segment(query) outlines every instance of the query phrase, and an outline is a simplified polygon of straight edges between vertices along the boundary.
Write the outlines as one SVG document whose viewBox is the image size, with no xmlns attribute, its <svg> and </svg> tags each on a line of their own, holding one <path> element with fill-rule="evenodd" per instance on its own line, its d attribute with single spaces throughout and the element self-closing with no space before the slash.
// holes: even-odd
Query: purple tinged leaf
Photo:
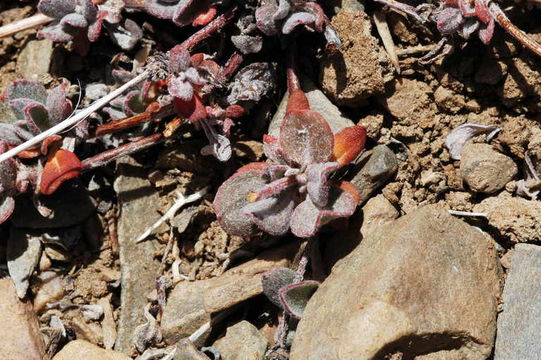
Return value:
<svg viewBox="0 0 541 360">
<path fill-rule="evenodd" d="M 261 278 L 263 291 L 269 300 L 275 305 L 283 309 L 283 306 L 280 300 L 279 291 L 282 288 L 293 283 L 294 283 L 296 275 L 295 271 L 291 269 L 283 267 L 277 267 L 279 268 L 274 268 L 264 273 Z"/>
<path fill-rule="evenodd" d="M 201 86 L 205 84 L 206 82 L 201 76 L 197 70 L 196 68 L 191 67 L 186 70 L 184 74 L 185 74 L 186 78 L 190 83 Z"/>
<path fill-rule="evenodd" d="M 65 31 L 64 26 L 58 23 L 46 27 L 39 31 L 38 30 L 37 37 L 40 38 L 45 38 L 57 42 L 67 42 L 73 40 L 73 35 Z"/>
<path fill-rule="evenodd" d="M 228 95 L 228 102 L 232 104 L 236 104 L 242 101 L 248 101 L 259 102 L 262 98 L 270 93 L 275 87 L 275 72 L 273 68 L 269 63 L 257 62 L 246 66 L 239 71 L 235 76 L 230 88 L 230 95 Z"/>
<path fill-rule="evenodd" d="M 136 76 L 131 72 L 123 70 L 113 70 L 112 73 L 113 78 L 117 83 L 122 84 L 126 83 L 134 78 Z"/>
<path fill-rule="evenodd" d="M 274 21 L 278 21 L 283 19 L 286 18 L 289 13 L 291 9 L 291 4 L 290 6 L 289 0 L 279 0 L 278 8 L 275 12 L 272 17 Z"/>
<path fill-rule="evenodd" d="M 197 6 L 197 2 L 202 3 L 207 1 L 204 0 L 180 0 L 174 10 L 172 19 L 175 24 L 179 26 L 186 26 L 191 24 L 196 14 Z"/>
<path fill-rule="evenodd" d="M 168 67 L 170 72 L 175 73 L 179 73 L 184 71 L 188 69 L 191 65 L 191 58 L 190 54 L 186 48 L 180 45 L 177 45 L 170 50 L 167 54 L 168 58 Z"/>
<path fill-rule="evenodd" d="M 265 171 L 262 169 L 251 169 L 245 170 L 241 169 L 222 184 L 217 191 L 213 204 L 218 220 L 225 231 L 233 235 L 248 236 L 255 233 L 257 229 L 251 217 L 244 214 L 243 208 L 249 203 L 247 199 L 250 193 L 256 191 L 267 183 L 263 176 Z"/>
<path fill-rule="evenodd" d="M 75 13 L 72 13 L 65 16 L 61 19 L 60 24 L 63 25 L 67 24 L 71 26 L 80 28 L 84 28 L 88 26 L 88 23 L 86 19 L 83 15 Z"/>
<path fill-rule="evenodd" d="M 78 0 L 81 6 L 81 13 L 89 22 L 90 23 L 94 22 L 98 17 L 98 7 L 94 4 L 92 0 Z"/>
<path fill-rule="evenodd" d="M 23 120 L 23 125 L 25 120 L 24 108 L 29 105 L 32 104 L 39 103 L 34 100 L 33 100 L 26 98 L 18 98 L 20 99 L 16 99 L 9 101 L 9 105 L 12 112 L 17 120 Z"/>
<path fill-rule="evenodd" d="M 23 109 L 29 130 L 35 134 L 38 134 L 46 130 L 51 127 L 47 110 L 45 106 L 41 104 L 35 102 L 28 105 Z"/>
<path fill-rule="evenodd" d="M 76 1 L 58 0 L 40 0 L 38 6 L 38 11 L 46 15 L 54 18 L 59 19 L 75 11 L 76 5 Z"/>
<path fill-rule="evenodd" d="M 316 23 L 316 18 L 313 14 L 306 12 L 296 12 L 290 16 L 282 26 L 282 34 L 290 34 L 297 26 L 302 25 L 310 25 Z"/>
<path fill-rule="evenodd" d="M 0 123 L 0 139 L 1 139 L 7 142 L 10 146 L 17 145 L 21 143 L 22 143 L 22 139 L 17 135 L 16 128 L 17 127 L 12 124 Z"/>
<path fill-rule="evenodd" d="M 146 110 L 146 106 L 143 102 L 141 98 L 141 92 L 137 90 L 133 90 L 126 95 L 123 100 L 122 108 L 124 112 L 125 112 L 127 116 L 132 116 L 136 114 L 142 113 Z"/>
<path fill-rule="evenodd" d="M 488 25 L 484 28 L 480 29 L 478 34 L 481 41 L 485 44 L 489 44 L 493 36 L 495 27 L 495 21 L 492 17 L 489 21 Z"/>
<path fill-rule="evenodd" d="M 133 21 L 129 19 L 126 19 L 123 25 L 117 24 L 110 25 L 106 25 L 110 36 L 114 43 L 124 50 L 131 50 L 142 37 L 143 33 L 142 29 Z"/>
<path fill-rule="evenodd" d="M 280 143 L 278 139 L 271 135 L 266 134 L 263 138 L 263 149 L 265 154 L 267 158 L 278 164 L 286 164 L 284 150 L 280 147 Z"/>
<path fill-rule="evenodd" d="M 280 134 L 279 136 L 280 144 L 287 158 L 303 166 L 315 163 L 327 162 L 332 156 L 334 144 L 334 137 L 331 129 L 328 123 L 322 116 L 315 112 L 308 110 L 303 111 L 295 111 L 287 114 L 280 127 Z"/>
<path fill-rule="evenodd" d="M 278 8 L 275 4 L 266 4 L 268 5 L 261 6 L 257 8 L 255 14 L 256 20 L 256 24 L 259 30 L 265 34 L 265 35 L 270 36 L 278 34 L 279 30 L 275 21 L 273 17 L 276 12 Z"/>
<path fill-rule="evenodd" d="M 479 135 L 484 134 L 488 134 L 487 140 L 490 141 L 490 139 L 496 135 L 501 129 L 495 126 L 488 125 L 470 124 L 464 124 L 452 130 L 447 137 L 445 143 L 450 155 L 452 159 L 456 160 L 460 160 L 461 157 L 460 154 L 466 143 L 473 138 Z"/>
<path fill-rule="evenodd" d="M 63 83 L 49 91 L 46 102 L 46 105 L 50 123 L 52 126 L 62 121 L 68 117 L 71 113 L 73 109 L 72 104 L 66 97 L 67 95 L 68 82 L 63 82 Z"/>
<path fill-rule="evenodd" d="M 168 90 L 171 95 L 177 98 L 179 98 L 185 101 L 192 99 L 194 92 L 192 84 L 184 80 L 179 77 L 175 77 L 169 82 L 168 86 Z"/>
<path fill-rule="evenodd" d="M 293 213 L 296 203 L 296 189 L 290 189 L 284 191 L 277 196 L 272 196 L 246 205 L 243 209 L 244 214 L 251 216 L 255 224 L 262 230 L 272 235 L 278 236 L 283 235 L 289 230 L 289 222 Z"/>
<path fill-rule="evenodd" d="M 174 1 L 168 2 L 169 1 L 151 0 L 145 0 L 145 10 L 152 15 L 161 19 L 172 19 L 178 1 Z"/>
<path fill-rule="evenodd" d="M 46 103 L 47 93 L 46 89 L 40 82 L 31 80 L 17 80 L 12 82 L 8 88 L 6 93 L 6 97 L 8 101 L 23 98 L 30 99 L 43 104 Z"/>
<path fill-rule="evenodd" d="M 211 155 L 220 161 L 224 162 L 230 160 L 232 153 L 231 143 L 229 139 L 225 136 L 219 134 L 215 134 L 210 144 L 205 146 L 201 150 L 201 155 Z"/>
<path fill-rule="evenodd" d="M 15 208 L 15 202 L 13 198 L 13 197 L 8 196 L 5 194 L 0 194 L 0 225 L 4 222 L 10 217 L 13 212 Z"/>
<path fill-rule="evenodd" d="M 281 303 L 283 304 L 284 310 L 292 316 L 298 319 L 302 318 L 304 310 L 310 299 L 317 290 L 320 284 L 318 281 L 308 280 L 300 283 L 288 285 L 279 290 L 279 295 Z"/>
<path fill-rule="evenodd" d="M 231 41 L 237 49 L 241 51 L 241 53 L 245 55 L 258 53 L 262 50 L 263 44 L 263 39 L 261 36 L 257 36 L 247 35 L 242 34 L 240 35 L 234 35 L 231 37 Z"/>
<path fill-rule="evenodd" d="M 103 109 L 104 112 L 108 114 L 112 121 L 113 120 L 117 120 L 123 118 L 127 116 L 123 111 L 109 107 L 107 107 Z"/>
<path fill-rule="evenodd" d="M 355 211 L 357 204 L 353 196 L 335 185 L 331 185 L 329 196 L 329 201 L 327 206 L 319 208 L 308 198 L 297 206 L 292 216 L 290 225 L 292 233 L 296 236 L 302 238 L 312 237 L 316 234 L 320 227 L 337 218 L 351 216 Z"/>
<path fill-rule="evenodd" d="M 309 164 L 306 171 L 307 181 L 307 191 L 310 198 L 315 205 L 319 207 L 323 207 L 327 205 L 329 197 L 330 185 L 328 178 L 330 173 L 341 167 L 337 162 L 329 162 L 325 163 Z"/>
<path fill-rule="evenodd" d="M 5 161 L 0 163 L 0 194 L 11 197 L 17 193 L 16 183 L 17 173 L 17 169 L 16 165 L 15 160 L 9 159 Z M 5 140 L 0 140 L 0 154 L 4 153 L 9 149 L 8 144 Z"/>
<path fill-rule="evenodd" d="M 101 33 L 103 25 L 103 22 L 101 18 L 99 18 L 95 20 L 97 21 L 92 22 L 88 28 L 87 33 L 87 37 L 90 42 L 94 42 L 97 41 Z"/>
<path fill-rule="evenodd" d="M 441 11 L 438 15 L 437 24 L 437 28 L 443 35 L 447 35 L 455 33 L 462 26 L 464 22 L 464 18 L 459 8 L 447 7 Z"/>
<path fill-rule="evenodd" d="M 290 176 L 286 176 L 278 179 L 266 185 L 254 192 L 255 194 L 255 200 L 261 200 L 270 197 L 276 197 L 287 190 L 292 186 L 297 184 L 294 178 Z M 267 167 L 267 173 L 269 170 Z"/>
</svg>

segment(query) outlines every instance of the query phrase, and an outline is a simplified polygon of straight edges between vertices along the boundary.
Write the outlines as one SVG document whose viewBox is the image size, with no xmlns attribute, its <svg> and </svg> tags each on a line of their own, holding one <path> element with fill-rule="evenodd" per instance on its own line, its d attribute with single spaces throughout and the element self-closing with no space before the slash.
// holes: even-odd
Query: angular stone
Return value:
<svg viewBox="0 0 541 360">
<path fill-rule="evenodd" d="M 115 181 L 114 186 L 120 205 L 120 216 L 118 222 L 119 255 L 121 267 L 121 308 L 118 326 L 118 336 L 115 350 L 126 352 L 131 348 L 133 332 L 137 326 L 146 323 L 143 310 L 147 302 L 147 296 L 155 287 L 156 278 L 159 274 L 160 262 L 153 257 L 156 247 L 153 241 L 149 240 L 139 243 L 134 241 L 161 216 L 158 212 L 159 196 L 146 177 L 146 171 L 132 158 L 124 158 L 118 165 L 118 176 Z"/>
<path fill-rule="evenodd" d="M 37 289 L 35 293 L 33 302 L 35 311 L 38 313 L 45 308 L 48 303 L 54 302 L 60 300 L 64 296 L 66 284 L 64 282 L 62 276 L 54 272 L 50 271 L 46 271 L 40 273 L 37 277 L 38 282 Z"/>
<path fill-rule="evenodd" d="M 345 128 L 355 125 L 350 119 L 346 118 L 336 106 L 324 95 L 322 91 L 318 89 L 312 81 L 305 77 L 304 76 L 301 80 L 302 87 L 308 99 L 311 109 L 324 117 L 327 121 L 332 129 L 333 133 L 337 133 Z M 288 92 L 286 92 L 269 125 L 268 133 L 274 136 L 279 136 L 279 129 L 285 115 L 288 99 Z"/>
<path fill-rule="evenodd" d="M 103 349 L 85 340 L 74 340 L 65 345 L 60 352 L 57 353 L 53 358 L 53 360 L 72 360 L 76 359 L 101 360 L 131 360 L 131 357 L 119 352 Z"/>
<path fill-rule="evenodd" d="M 184 340 L 179 341 L 176 346 L 176 350 L 173 360 L 210 360 L 210 358 L 203 353 L 197 350 L 194 344 L 190 341 L 186 339 L 182 339 Z"/>
<path fill-rule="evenodd" d="M 16 67 L 18 72 L 26 78 L 35 78 L 40 75 L 47 74 L 49 71 L 53 50 L 53 41 L 45 39 L 43 40 L 32 40 L 28 42 L 22 50 L 17 59 Z"/>
<path fill-rule="evenodd" d="M 513 360 L 536 359 L 541 358 L 541 342 L 539 336 L 541 330 L 541 246 L 526 244 L 517 244 L 511 256 L 511 262 L 503 293 L 503 310 L 498 317 L 498 326 L 494 360 Z"/>
<path fill-rule="evenodd" d="M 395 154 L 386 145 L 378 145 L 371 150 L 372 152 L 369 159 L 365 162 L 358 165 L 350 172 L 354 175 L 350 182 L 357 187 L 360 192 L 361 198 L 361 203 L 366 202 L 374 191 L 386 182 L 388 179 L 396 174 L 398 167 L 398 161 Z"/>
<path fill-rule="evenodd" d="M 466 145 L 461 152 L 460 168 L 464 180 L 473 191 L 490 194 L 503 189 L 508 182 L 512 180 L 517 173 L 517 166 L 511 158 L 494 150 L 491 145 L 474 143 Z"/>
<path fill-rule="evenodd" d="M 29 286 L 29 279 L 36 268 L 40 259 L 42 250 L 40 234 L 34 234 L 29 231 L 12 228 L 10 231 L 10 235 L 7 246 L 7 256 L 9 273 L 15 285 L 19 298 L 24 298 Z"/>
<path fill-rule="evenodd" d="M 362 11 L 355 11 L 341 10 L 333 17 L 332 22 L 339 34 L 342 44 L 341 50 L 330 55 L 323 59 L 320 80 L 323 91 L 331 98 L 333 102 L 339 105 L 354 107 L 359 107 L 366 104 L 365 100 L 372 96 L 381 94 L 385 91 L 383 75 L 383 69 L 381 65 L 380 47 L 377 39 L 372 36 L 372 28 L 369 17 Z"/>
<path fill-rule="evenodd" d="M 419 209 L 371 233 L 350 255 L 339 262 L 311 299 L 298 326 L 291 353 L 291 360 L 317 360 L 321 359 L 360 360 L 391 358 L 412 359 L 422 355 L 423 359 L 456 360 L 485 360 L 491 353 L 495 331 L 501 269 L 492 241 L 476 229 L 435 206 L 428 206 Z"/>
<path fill-rule="evenodd" d="M 54 211 L 54 215 L 50 218 L 43 217 L 37 210 L 29 196 L 20 196 L 16 198 L 16 206 L 13 214 L 10 218 L 15 227 L 24 228 L 39 229 L 68 227 L 82 223 L 95 209 L 92 200 L 83 186 L 77 181 L 70 181 L 62 185 L 60 189 L 50 196 L 41 196 L 40 199 L 44 206 Z"/>
<path fill-rule="evenodd" d="M 541 201 L 537 200 L 529 200 L 514 196 L 512 196 L 506 192 L 501 192 L 497 197 L 493 196 L 485 199 L 478 204 L 474 206 L 473 212 L 487 213 L 489 224 L 498 230 L 500 235 L 512 242 L 536 242 L 541 240 Z"/>
<path fill-rule="evenodd" d="M 257 328 L 249 322 L 244 320 L 228 328 L 224 337 L 216 341 L 212 346 L 219 350 L 222 360 L 263 360 L 267 349 L 268 343 L 264 336 L 260 334 Z"/>
<path fill-rule="evenodd" d="M 367 236 L 372 232 L 381 228 L 385 224 L 390 222 L 399 217 L 400 213 L 396 209 L 383 195 L 377 195 L 366 202 L 362 209 L 363 213 L 363 222 L 360 230 L 363 238 Z"/>
<path fill-rule="evenodd" d="M 196 330 L 211 319 L 211 315 L 262 293 L 261 277 L 264 272 L 275 267 L 288 267 L 298 247 L 298 243 L 292 243 L 280 248 L 263 253 L 256 258 L 227 271 L 219 277 L 191 282 L 185 281 L 179 283 L 170 293 L 162 318 L 161 325 L 162 335 L 167 343 L 172 344 L 185 337 L 189 336 Z"/>
<path fill-rule="evenodd" d="M 19 300 L 14 286 L 12 280 L 8 278 L 0 279 L 0 317 L 2 320 L 2 327 L 0 327 L 0 358 L 7 360 L 17 360 L 21 359 L 30 360 L 41 360 L 45 358 L 45 348 L 39 328 L 38 320 L 33 310 L 31 303 Z"/>
</svg>

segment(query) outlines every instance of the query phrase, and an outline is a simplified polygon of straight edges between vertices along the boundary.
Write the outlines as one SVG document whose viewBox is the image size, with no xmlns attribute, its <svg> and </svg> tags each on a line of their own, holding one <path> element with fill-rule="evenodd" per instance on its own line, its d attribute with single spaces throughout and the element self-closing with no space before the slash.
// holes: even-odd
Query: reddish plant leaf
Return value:
<svg viewBox="0 0 541 360">
<path fill-rule="evenodd" d="M 316 18 L 313 14 L 306 12 L 296 12 L 290 16 L 282 26 L 282 32 L 285 34 L 290 34 L 297 26 L 304 25 L 312 25 L 316 22 Z"/>
<path fill-rule="evenodd" d="M 291 112 L 294 111 L 309 110 L 310 108 L 309 102 L 305 94 L 302 90 L 296 89 L 298 90 L 292 90 L 288 98 L 288 102 L 286 110 L 286 115 Z"/>
<path fill-rule="evenodd" d="M 210 22 L 216 17 L 217 13 L 217 8 L 214 6 L 210 6 L 205 10 L 207 11 L 200 12 L 194 19 L 192 23 L 193 26 L 202 26 L 206 25 Z"/>
<path fill-rule="evenodd" d="M 333 134 L 329 125 L 323 117 L 317 113 L 309 110 L 303 111 L 293 111 L 287 115 L 281 125 L 279 138 L 281 147 L 288 159 L 293 161 L 303 166 L 315 163 L 327 162 L 331 158 L 334 145 L 334 139 Z"/>
<path fill-rule="evenodd" d="M 194 122 L 207 118 L 207 113 L 206 108 L 201 99 L 196 93 L 189 101 L 185 101 L 179 98 L 174 98 L 173 104 L 176 112 L 180 117 L 188 120 Z"/>
<path fill-rule="evenodd" d="M 68 117 L 71 113 L 73 109 L 72 104 L 67 98 L 67 93 L 68 83 L 64 82 L 50 91 L 49 91 L 46 102 L 47 109 L 50 123 L 54 125 L 60 122 Z"/>
<path fill-rule="evenodd" d="M 289 230 L 289 221 L 294 210 L 296 203 L 295 198 L 296 192 L 296 188 L 290 188 L 275 196 L 271 196 L 246 205 L 243 209 L 244 214 L 250 216 L 255 224 L 262 230 L 272 235 L 278 236 L 283 235 Z"/>
<path fill-rule="evenodd" d="M 50 195 L 55 192 L 58 187 L 65 181 L 73 178 L 79 175 L 81 171 L 81 163 L 75 154 L 69 151 L 60 149 L 56 152 L 46 163 L 43 169 L 39 188 L 41 194 Z"/>
<path fill-rule="evenodd" d="M 364 148 L 366 140 L 366 128 L 362 126 L 352 126 L 344 129 L 334 136 L 334 146 L 333 153 L 335 161 L 339 163 L 341 166 L 345 166 L 355 159 Z"/>
<path fill-rule="evenodd" d="M 328 180 L 329 174 L 339 168 L 341 166 L 336 162 L 329 162 L 325 163 L 309 164 L 306 171 L 307 181 L 307 191 L 310 198 L 315 205 L 319 207 L 323 207 L 327 205 L 329 197 L 330 185 Z"/>
</svg>

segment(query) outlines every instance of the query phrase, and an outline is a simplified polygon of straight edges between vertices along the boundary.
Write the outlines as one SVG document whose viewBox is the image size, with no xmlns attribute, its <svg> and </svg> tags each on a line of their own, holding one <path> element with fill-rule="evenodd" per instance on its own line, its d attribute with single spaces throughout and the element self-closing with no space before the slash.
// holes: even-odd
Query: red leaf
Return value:
<svg viewBox="0 0 541 360">
<path fill-rule="evenodd" d="M 206 118 L 208 114 L 204 105 L 199 95 L 195 94 L 191 100 L 186 101 L 179 98 L 174 98 L 174 102 L 173 102 L 176 113 L 182 118 L 187 119 L 192 122 L 195 122 Z"/>
<path fill-rule="evenodd" d="M 308 100 L 306 96 L 302 90 L 296 89 L 298 90 L 292 90 L 289 96 L 288 100 L 288 104 L 286 110 L 286 114 L 287 114 L 293 111 L 308 110 L 310 109 L 310 106 Z"/>
<path fill-rule="evenodd" d="M 355 159 L 365 146 L 366 138 L 366 128 L 362 126 L 353 126 L 344 129 L 334 136 L 334 144 L 333 155 L 336 161 L 343 167 Z"/>
<path fill-rule="evenodd" d="M 200 13 L 195 17 L 192 23 L 193 26 L 202 26 L 206 25 L 210 22 L 216 17 L 217 11 L 216 7 L 214 6 L 210 6 L 207 10 Z"/>
<path fill-rule="evenodd" d="M 69 151 L 60 149 L 46 162 L 42 173 L 40 185 L 40 193 L 47 195 L 50 195 L 55 192 L 58 187 L 65 181 L 73 178 L 79 175 L 82 169 L 80 161 L 75 154 Z"/>
</svg>

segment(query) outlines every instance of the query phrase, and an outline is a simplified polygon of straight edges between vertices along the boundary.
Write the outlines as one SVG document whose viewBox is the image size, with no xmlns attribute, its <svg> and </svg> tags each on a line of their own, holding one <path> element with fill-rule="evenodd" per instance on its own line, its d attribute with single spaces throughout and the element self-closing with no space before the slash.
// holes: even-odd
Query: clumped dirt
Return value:
<svg viewBox="0 0 541 360">
<path fill-rule="evenodd" d="M 511 243 L 541 240 L 541 207 L 539 201 L 517 198 L 515 182 L 522 178 L 525 153 L 529 152 L 541 171 L 541 60 L 520 47 L 499 29 L 492 45 L 485 46 L 475 39 L 442 61 L 424 67 L 417 62 L 418 54 L 400 57 L 401 75 L 396 74 L 368 17 L 365 13 L 341 11 L 332 20 L 344 43 L 343 54 L 326 55 L 307 72 L 317 73 L 320 64 L 319 84 L 326 94 L 355 122 L 368 127 L 369 148 L 377 144 L 387 144 L 395 150 L 400 161 L 397 176 L 380 190 L 402 215 L 426 204 L 439 203 L 452 210 L 487 213 L 487 218 L 465 218 L 472 223 L 488 231 L 501 246 L 499 255 L 504 256 Z M 192 209 L 194 216 L 184 212 L 158 232 L 159 245 L 154 257 L 161 260 L 171 235 L 175 239 L 173 248 L 164 261 L 165 274 L 171 274 L 171 266 L 178 258 L 181 262 L 179 272 L 191 280 L 216 277 L 233 265 L 251 258 L 262 249 L 276 243 L 277 239 L 263 236 L 254 243 L 225 233 L 216 220 L 210 204 L 217 185 L 242 164 L 263 159 L 262 144 L 245 123 L 238 131 L 233 164 L 223 165 L 212 159 L 200 155 L 201 139 L 153 151 L 144 157 L 149 179 L 161 196 L 161 212 L 165 214 L 178 190 L 188 193 L 193 189 L 208 186 L 211 195 Z M 47 327 L 52 315 L 57 315 L 82 338 L 103 346 L 103 333 L 97 322 L 83 318 L 78 306 L 109 298 L 114 310 L 114 319 L 118 319 L 120 288 L 120 268 L 115 228 L 117 213 L 115 194 L 110 190 L 115 167 L 111 166 L 99 173 L 108 182 L 109 190 L 101 189 L 96 197 L 103 236 L 101 245 L 87 258 L 71 258 L 66 262 L 53 261 L 47 268 L 63 274 L 65 294 L 52 309 L 42 308 L 40 321 Z M 475 194 L 465 186 L 460 173 L 460 162 L 451 159 L 445 145 L 446 136 L 455 128 L 465 123 L 499 126 L 502 130 L 490 143 L 494 149 L 512 158 L 519 168 L 518 176 L 496 195 Z M 104 77 L 111 51 L 110 44 L 97 43 L 96 58 L 83 59 L 73 54 L 66 55 L 67 73 L 74 79 L 89 80 L 82 74 L 88 71 L 88 77 Z M 36 30 L 29 30 L 0 41 L 0 90 L 20 75 L 15 72 L 18 53 Z M 398 50 L 428 44 L 431 38 L 422 28 L 393 12 L 387 18 Z M 31 5 L 7 9 L 7 4 L 0 4 L 0 25 L 29 16 L 35 10 Z M 520 24 L 541 42 L 541 30 L 533 24 Z M 63 45 L 55 44 L 58 52 L 68 54 Z M 473 141 L 486 143 L 486 136 L 478 136 Z M 37 294 L 41 285 L 37 281 L 32 290 Z M 354 221 L 361 221 L 363 216 L 353 216 Z M 1 239 L 0 247 L 2 254 L 5 244 Z M 94 71 L 96 63 L 101 67 Z"/>
</svg>

